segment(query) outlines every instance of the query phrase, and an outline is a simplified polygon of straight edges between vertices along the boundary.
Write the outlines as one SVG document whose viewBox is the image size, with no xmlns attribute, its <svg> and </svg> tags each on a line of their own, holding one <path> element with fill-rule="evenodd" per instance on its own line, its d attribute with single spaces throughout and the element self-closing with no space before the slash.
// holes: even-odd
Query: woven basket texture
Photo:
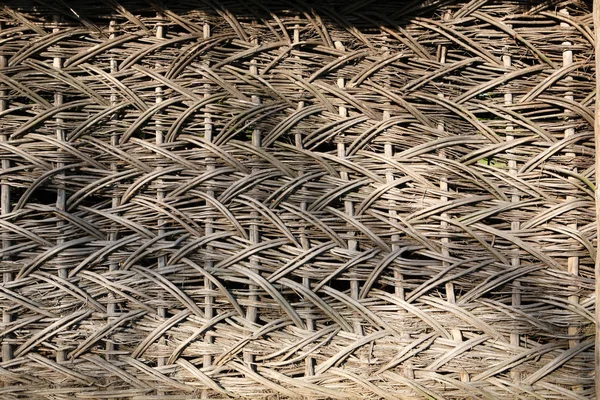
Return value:
<svg viewBox="0 0 600 400">
<path fill-rule="evenodd" d="M 595 252 L 593 107 L 595 102 L 594 51 L 591 2 L 571 1 L 298 1 L 19 1 L 6 1 L 0 10 L 1 312 L 0 399 L 177 399 L 246 397 L 256 399 L 585 399 L 594 397 L 594 262 Z"/>
</svg>

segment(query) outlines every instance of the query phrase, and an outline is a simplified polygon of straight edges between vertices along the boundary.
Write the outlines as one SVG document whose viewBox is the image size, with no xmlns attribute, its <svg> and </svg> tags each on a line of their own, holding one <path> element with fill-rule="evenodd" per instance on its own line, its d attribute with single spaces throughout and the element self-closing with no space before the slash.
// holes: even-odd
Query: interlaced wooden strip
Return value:
<svg viewBox="0 0 600 400">
<path fill-rule="evenodd" d="M 223 2 L 63 1 L 46 4 L 25 0 L 6 3 L 0 12 L 1 275 L 2 349 L 0 398 L 83 398 L 167 399 L 172 398 L 473 398 L 591 398 L 594 388 L 594 266 L 595 252 L 593 107 L 595 102 L 592 21 L 589 2 L 545 1 L 283 2 Z"/>
</svg>

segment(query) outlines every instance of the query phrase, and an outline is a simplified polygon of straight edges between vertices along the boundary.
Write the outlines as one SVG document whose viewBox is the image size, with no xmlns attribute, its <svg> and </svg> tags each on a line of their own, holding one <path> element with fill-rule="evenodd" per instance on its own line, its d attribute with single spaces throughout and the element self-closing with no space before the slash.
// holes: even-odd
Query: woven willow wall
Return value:
<svg viewBox="0 0 600 400">
<path fill-rule="evenodd" d="M 593 397 L 593 265 L 595 234 L 593 192 L 593 37 L 589 4 L 577 2 L 456 1 L 336 2 L 187 2 L 179 6 L 110 1 L 7 3 L 1 12 L 0 47 L 1 266 L 0 305 L 2 312 L 1 399 L 174 399 L 242 397 L 263 398 L 514 399 L 581 399 Z"/>
</svg>

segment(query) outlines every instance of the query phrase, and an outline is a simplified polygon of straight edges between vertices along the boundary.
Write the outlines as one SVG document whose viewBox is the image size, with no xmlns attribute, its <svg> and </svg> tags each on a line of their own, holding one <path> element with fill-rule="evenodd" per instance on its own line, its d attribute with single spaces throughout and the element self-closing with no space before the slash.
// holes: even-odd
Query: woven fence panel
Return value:
<svg viewBox="0 0 600 400">
<path fill-rule="evenodd" d="M 593 109 L 594 104 L 593 35 L 589 3 L 548 1 L 278 2 L 126 2 L 6 2 L 0 14 L 1 306 L 1 399 L 172 399 L 246 397 L 256 398 L 409 399 L 583 399 L 593 397 L 594 284 Z"/>
</svg>

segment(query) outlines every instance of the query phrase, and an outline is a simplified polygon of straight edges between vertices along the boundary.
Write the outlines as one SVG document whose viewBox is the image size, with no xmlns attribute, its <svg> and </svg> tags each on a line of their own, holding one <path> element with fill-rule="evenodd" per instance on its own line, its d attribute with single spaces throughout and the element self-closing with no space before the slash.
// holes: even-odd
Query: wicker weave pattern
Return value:
<svg viewBox="0 0 600 400">
<path fill-rule="evenodd" d="M 593 192 L 593 47 L 589 5 L 575 1 L 531 3 L 505 1 L 329 2 L 312 6 L 296 2 L 199 3 L 180 8 L 112 1 L 53 3 L 48 7 L 21 1 L 3 7 L 0 34 L 0 113 L 2 281 L 0 299 L 3 314 L 0 398 L 7 399 L 265 397 L 429 399 L 589 398 L 593 392 L 593 266 L 595 234 Z"/>
</svg>

